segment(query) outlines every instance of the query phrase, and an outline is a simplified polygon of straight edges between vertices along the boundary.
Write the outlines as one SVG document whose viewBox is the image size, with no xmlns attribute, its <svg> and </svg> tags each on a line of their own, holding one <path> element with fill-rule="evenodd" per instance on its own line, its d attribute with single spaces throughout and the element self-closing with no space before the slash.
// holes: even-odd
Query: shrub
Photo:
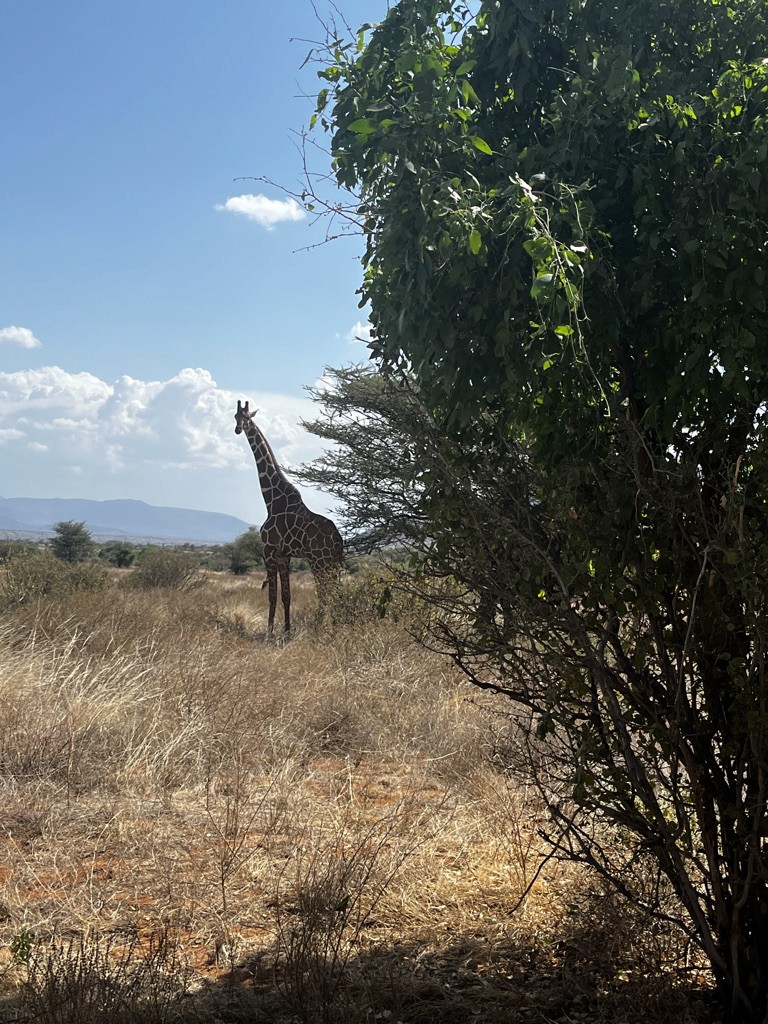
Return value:
<svg viewBox="0 0 768 1024">
<path fill-rule="evenodd" d="M 397 578 L 383 567 L 368 567 L 338 582 L 324 582 L 321 620 L 327 622 L 332 626 L 345 625 L 351 626 L 374 622 L 386 618 L 394 622 L 409 621 L 414 615 L 414 598 L 397 586 Z"/>
<path fill-rule="evenodd" d="M 4 563 L 10 560 L 11 558 L 33 553 L 38 550 L 35 544 L 31 542 L 22 540 L 5 540 L 0 542 L 0 563 Z"/>
<path fill-rule="evenodd" d="M 128 568 L 133 562 L 136 555 L 136 550 L 134 546 L 124 541 L 112 541 L 101 547 L 99 551 L 99 558 L 118 568 Z"/>
<path fill-rule="evenodd" d="M 7 603 L 19 605 L 46 598 L 60 599 L 79 591 L 96 591 L 108 586 L 108 577 L 104 570 L 94 564 L 72 565 L 59 560 L 48 552 L 14 556 L 7 563 L 2 586 L 2 594 Z"/>
<path fill-rule="evenodd" d="M 264 567 L 264 548 L 258 528 L 250 527 L 247 531 L 238 537 L 229 547 L 229 569 L 235 575 L 245 575 L 257 568 Z"/>
<path fill-rule="evenodd" d="M 139 589 L 163 588 L 167 589 L 184 590 L 196 585 L 200 582 L 198 561 L 192 553 L 182 553 L 160 548 L 147 548 L 139 556 L 136 563 L 126 578 L 126 585 Z"/>
</svg>

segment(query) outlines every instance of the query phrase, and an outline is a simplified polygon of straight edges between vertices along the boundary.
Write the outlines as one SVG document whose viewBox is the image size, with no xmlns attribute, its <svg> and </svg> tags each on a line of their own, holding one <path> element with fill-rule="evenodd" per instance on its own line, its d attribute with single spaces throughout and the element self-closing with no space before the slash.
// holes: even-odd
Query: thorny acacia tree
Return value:
<svg viewBox="0 0 768 1024">
<path fill-rule="evenodd" d="M 469 676 L 531 709 L 543 734 L 554 728 L 569 742 L 574 813 L 552 802 L 572 850 L 618 880 L 616 867 L 590 834 L 588 822 L 600 815 L 634 838 L 634 851 L 651 855 L 685 907 L 687 930 L 709 957 L 731 1020 L 762 1022 L 768 1013 L 768 716 L 766 683 L 768 516 L 765 401 L 768 391 L 765 285 L 768 266 L 768 6 L 764 0 L 523 0 L 482 1 L 477 12 L 450 0 L 400 0 L 380 25 L 366 27 L 355 42 L 329 41 L 316 119 L 331 133 L 334 172 L 340 185 L 356 192 L 367 241 L 361 297 L 371 310 L 373 356 L 382 370 L 412 373 L 425 409 L 445 439 L 438 456 L 411 474 L 415 502 L 429 521 L 431 563 L 464 586 L 466 615 L 444 614 L 442 639 Z"/>
<path fill-rule="evenodd" d="M 420 503 L 425 491 L 419 480 L 428 472 L 434 449 L 431 443 L 433 420 L 410 381 L 403 377 L 385 377 L 369 367 L 355 365 L 339 369 L 328 369 L 323 381 L 306 390 L 322 410 L 318 419 L 303 424 L 310 432 L 330 443 L 323 455 L 297 471 L 296 476 L 338 497 L 343 517 L 347 547 L 365 551 L 379 550 L 390 545 L 401 545 L 413 552 L 422 552 L 431 528 L 429 510 Z"/>
<path fill-rule="evenodd" d="M 84 521 L 79 522 L 71 521 L 61 521 L 54 524 L 51 545 L 51 549 L 56 558 L 72 564 L 85 560 L 91 553 L 94 547 L 91 533 L 86 529 Z"/>
</svg>

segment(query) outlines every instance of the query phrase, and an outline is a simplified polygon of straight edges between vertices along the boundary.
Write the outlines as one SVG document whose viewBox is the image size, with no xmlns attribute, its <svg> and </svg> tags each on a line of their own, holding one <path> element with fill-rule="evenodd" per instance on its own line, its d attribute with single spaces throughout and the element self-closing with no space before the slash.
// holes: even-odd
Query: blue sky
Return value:
<svg viewBox="0 0 768 1024">
<path fill-rule="evenodd" d="M 299 418 L 313 414 L 301 388 L 318 380 L 325 366 L 365 360 L 365 348 L 349 339 L 363 327 L 355 293 L 361 279 L 357 239 L 306 249 L 322 239 L 325 228 L 295 216 L 279 189 L 238 177 L 261 176 L 300 188 L 301 160 L 295 137 L 312 115 L 312 101 L 300 94 L 317 90 L 315 68 L 299 69 L 311 41 L 323 34 L 309 0 L 268 5 L 244 0 L 2 0 L 0 18 L 0 495 L 44 497 L 126 498 L 233 513 L 252 523 L 264 518 L 255 472 L 246 443 L 233 435 L 234 400 L 242 396 L 261 409 L 260 422 L 285 463 L 296 464 L 317 454 L 316 442 L 298 427 Z M 354 27 L 385 15 L 387 0 L 341 0 L 340 9 Z M 307 502 L 322 509 L 323 499 L 310 494 Z"/>
</svg>

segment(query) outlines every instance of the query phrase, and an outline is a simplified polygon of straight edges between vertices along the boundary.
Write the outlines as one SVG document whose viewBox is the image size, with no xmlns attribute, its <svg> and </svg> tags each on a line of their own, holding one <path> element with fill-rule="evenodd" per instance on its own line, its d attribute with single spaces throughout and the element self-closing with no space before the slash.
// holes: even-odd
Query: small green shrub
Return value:
<svg viewBox="0 0 768 1024">
<path fill-rule="evenodd" d="M 326 582 L 323 587 L 322 613 L 321 620 L 331 625 L 358 625 L 386 619 L 396 622 L 409 619 L 413 614 L 411 599 L 406 593 L 397 587 L 395 579 L 388 572 L 375 568 L 367 568 L 337 582 Z"/>
<path fill-rule="evenodd" d="M 130 587 L 143 590 L 157 588 L 185 590 L 197 585 L 201 582 L 200 569 L 197 559 L 192 553 L 173 551 L 161 548 L 147 548 L 138 557 L 134 566 L 126 577 L 125 584 Z"/>
<path fill-rule="evenodd" d="M 12 936 L 9 945 L 9 949 L 13 963 L 20 964 L 27 964 L 35 943 L 34 935 L 25 924 Z"/>
<path fill-rule="evenodd" d="M 119 568 L 127 568 L 132 564 L 136 556 L 136 550 L 135 546 L 123 541 L 111 541 L 101 547 L 98 554 L 99 559 Z"/>
<path fill-rule="evenodd" d="M 21 605 L 47 598 L 60 599 L 78 591 L 94 591 L 104 589 L 110 583 L 107 573 L 96 564 L 69 564 L 58 559 L 48 552 L 13 556 L 7 563 L 2 584 L 2 596 L 8 604 Z"/>
</svg>

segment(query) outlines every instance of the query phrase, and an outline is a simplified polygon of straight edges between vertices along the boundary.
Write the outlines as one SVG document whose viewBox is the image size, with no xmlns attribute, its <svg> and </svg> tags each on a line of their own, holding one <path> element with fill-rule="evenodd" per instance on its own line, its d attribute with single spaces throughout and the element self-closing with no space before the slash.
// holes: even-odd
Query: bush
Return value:
<svg viewBox="0 0 768 1024">
<path fill-rule="evenodd" d="M 194 555 L 186 552 L 182 553 L 160 548 L 147 548 L 139 556 L 136 563 L 126 578 L 126 585 L 139 589 L 163 588 L 167 589 L 184 590 L 196 585 L 200 582 L 199 565 Z"/>
<path fill-rule="evenodd" d="M 38 550 L 35 544 L 31 542 L 22 540 L 5 540 L 0 542 L 0 564 L 7 562 L 12 558 L 33 553 Z"/>
<path fill-rule="evenodd" d="M 387 619 L 393 622 L 408 622 L 415 616 L 416 604 L 413 596 L 397 585 L 397 577 L 385 568 L 369 566 L 340 581 L 326 581 L 323 585 L 323 596 L 320 620 L 333 627 L 341 625 L 356 626 Z"/>
<path fill-rule="evenodd" d="M 124 541 L 112 541 L 101 547 L 99 551 L 99 558 L 118 568 L 127 568 L 132 564 L 136 556 L 136 550 L 134 546 Z"/>
<path fill-rule="evenodd" d="M 245 575 L 258 568 L 264 568 L 264 548 L 258 528 L 251 527 L 228 546 L 230 571 L 235 575 Z"/>
<path fill-rule="evenodd" d="M 94 591 L 102 589 L 108 585 L 108 575 L 95 564 L 71 565 L 60 560 L 47 552 L 14 556 L 7 563 L 2 586 L 2 594 L 7 603 L 19 605 L 46 598 L 60 599 L 78 591 Z"/>
</svg>

